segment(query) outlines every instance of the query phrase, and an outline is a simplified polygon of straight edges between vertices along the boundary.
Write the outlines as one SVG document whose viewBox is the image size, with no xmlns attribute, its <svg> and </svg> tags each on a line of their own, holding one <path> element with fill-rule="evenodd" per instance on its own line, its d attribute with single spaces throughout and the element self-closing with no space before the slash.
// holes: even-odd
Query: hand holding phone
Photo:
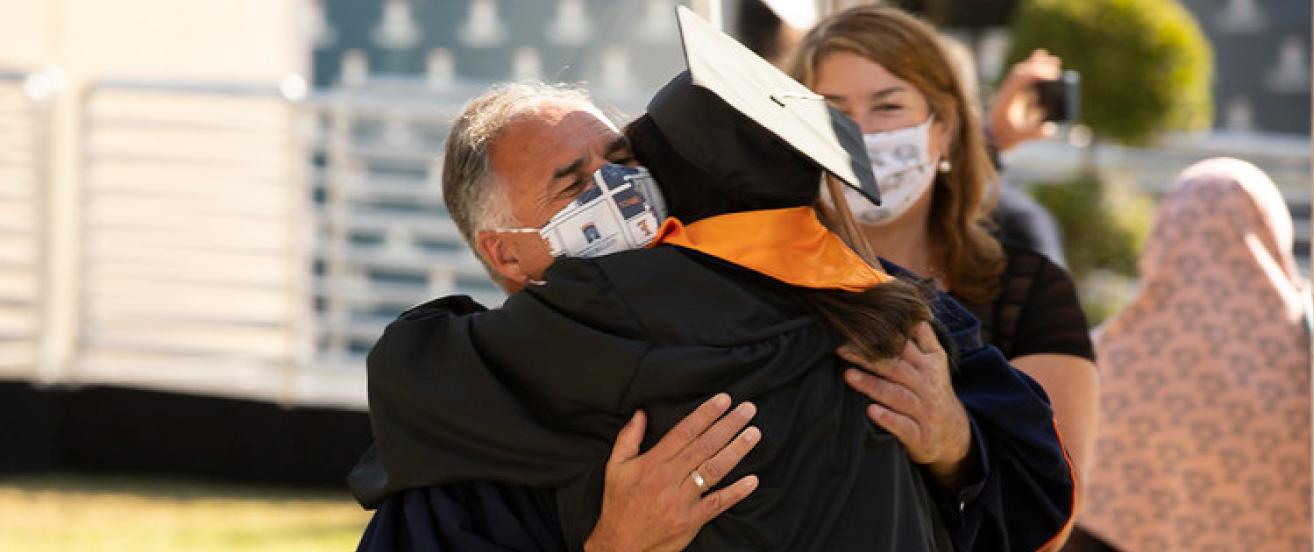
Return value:
<svg viewBox="0 0 1314 552">
<path fill-rule="evenodd" d="M 1037 102 L 1044 113 L 1043 121 L 1068 123 L 1077 121 L 1080 116 L 1080 76 L 1075 70 L 1062 71 L 1060 79 L 1037 81 L 1034 85 Z"/>
<path fill-rule="evenodd" d="M 1064 78 L 1060 59 L 1039 48 L 1025 59 L 1013 65 L 997 91 L 988 113 L 987 124 L 995 145 L 1001 153 L 1028 141 L 1052 136 L 1057 128 L 1052 115 L 1069 117 L 1065 120 L 1075 120 L 1077 113 L 1067 109 L 1069 95 L 1066 88 L 1060 91 L 1044 90 L 1055 86 L 1046 82 L 1062 82 Z M 1042 97 L 1060 100 L 1057 105 L 1065 106 L 1047 111 L 1041 101 Z"/>
</svg>

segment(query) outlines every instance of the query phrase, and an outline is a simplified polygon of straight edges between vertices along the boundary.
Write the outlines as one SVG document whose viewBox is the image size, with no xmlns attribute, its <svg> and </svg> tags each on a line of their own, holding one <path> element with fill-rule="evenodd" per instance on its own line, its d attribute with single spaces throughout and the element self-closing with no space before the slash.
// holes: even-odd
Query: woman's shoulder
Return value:
<svg viewBox="0 0 1314 552">
<path fill-rule="evenodd" d="M 1076 285 L 1069 272 L 1040 252 L 1010 242 L 1001 242 L 1006 258 L 1006 267 L 1000 278 L 1000 293 L 992 305 L 995 332 L 994 339 L 1010 358 L 1038 353 L 1071 354 L 1093 360 L 1094 355 L 1089 336 L 1089 328 L 1081 305 Z"/>
<path fill-rule="evenodd" d="M 1041 299 L 1052 296 L 1068 299 L 1076 300 L 1076 288 L 1072 277 L 1067 269 L 1053 261 L 1049 256 L 1037 250 L 1012 242 L 1000 240 L 1006 262 L 1005 269 L 1000 275 L 1000 294 L 996 301 L 1007 299 L 1015 302 Z"/>
<path fill-rule="evenodd" d="M 1003 277 L 1012 272 L 1020 274 L 1040 274 L 1066 276 L 1070 278 L 1066 269 L 1054 261 L 1046 254 L 1034 248 L 1008 240 L 998 240 L 1006 258 L 1006 269 Z"/>
</svg>

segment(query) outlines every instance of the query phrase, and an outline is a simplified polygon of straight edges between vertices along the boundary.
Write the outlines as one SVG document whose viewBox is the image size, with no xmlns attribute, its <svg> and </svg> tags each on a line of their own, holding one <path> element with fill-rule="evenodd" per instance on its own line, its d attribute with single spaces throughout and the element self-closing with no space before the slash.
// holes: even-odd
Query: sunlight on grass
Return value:
<svg viewBox="0 0 1314 552">
<path fill-rule="evenodd" d="M 180 551 L 197 552 L 240 551 L 284 552 L 354 550 L 369 516 L 344 493 L 293 490 L 144 477 L 60 476 L 0 477 L 0 550 L 92 552 Z"/>
</svg>

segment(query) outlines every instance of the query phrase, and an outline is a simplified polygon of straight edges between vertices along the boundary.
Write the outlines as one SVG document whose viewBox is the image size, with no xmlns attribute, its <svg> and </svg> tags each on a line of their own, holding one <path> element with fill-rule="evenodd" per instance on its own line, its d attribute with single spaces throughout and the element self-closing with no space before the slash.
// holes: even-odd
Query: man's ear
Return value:
<svg viewBox="0 0 1314 552">
<path fill-rule="evenodd" d="M 530 278 L 510 242 L 500 233 L 487 230 L 481 230 L 476 234 L 475 242 L 477 253 L 494 272 L 504 281 L 507 286 L 518 289 L 524 286 Z"/>
</svg>

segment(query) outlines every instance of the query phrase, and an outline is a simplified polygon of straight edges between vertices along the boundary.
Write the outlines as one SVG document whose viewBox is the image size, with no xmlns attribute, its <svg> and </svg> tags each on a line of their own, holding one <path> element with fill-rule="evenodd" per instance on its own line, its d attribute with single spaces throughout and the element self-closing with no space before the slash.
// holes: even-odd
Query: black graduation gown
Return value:
<svg viewBox="0 0 1314 552">
<path fill-rule="evenodd" d="M 865 418 L 866 399 L 848 389 L 839 376 L 844 364 L 832 353 L 839 341 L 809 314 L 788 286 L 717 259 L 675 247 L 660 247 L 591 259 L 562 259 L 549 268 L 546 285 L 512 295 L 502 309 L 487 311 L 463 297 L 444 298 L 411 310 L 390 326 L 369 357 L 371 410 L 376 444 L 351 476 L 352 489 L 364 506 L 377 506 L 391 492 L 477 479 L 553 490 L 562 537 L 568 549 L 578 549 L 596 521 L 601 499 L 603 467 L 615 434 L 637 407 L 650 413 L 645 449 L 711 394 L 724 389 L 738 401 L 754 400 L 764 440 L 724 481 L 755 472 L 762 482 L 756 493 L 705 527 L 690 548 L 712 550 L 935 550 L 938 523 L 944 521 L 957 549 L 1034 549 L 1059 530 L 1071 512 L 1071 479 L 1043 394 L 1033 382 L 1011 369 L 995 349 L 980 346 L 973 317 L 946 297 L 935 305 L 937 316 L 951 328 L 962 354 L 958 390 L 971 418 L 982 479 L 936 509 L 936 501 L 899 442 Z M 375 524 L 361 548 L 397 521 Z M 538 527 L 552 512 L 519 517 Z M 404 516 L 404 524 L 422 522 L 423 514 Z"/>
</svg>

